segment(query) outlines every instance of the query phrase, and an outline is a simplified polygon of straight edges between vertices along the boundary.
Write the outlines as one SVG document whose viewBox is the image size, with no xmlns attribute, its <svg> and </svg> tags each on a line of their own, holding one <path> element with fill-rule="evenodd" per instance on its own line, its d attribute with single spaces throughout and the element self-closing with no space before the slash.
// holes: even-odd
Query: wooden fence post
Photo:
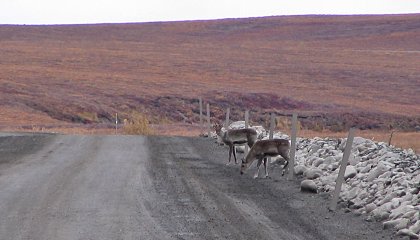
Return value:
<svg viewBox="0 0 420 240">
<path fill-rule="evenodd" d="M 274 133 L 275 118 L 275 114 L 273 113 L 270 114 L 270 119 L 269 134 L 269 138 L 270 140 L 273 139 Z M 267 159 L 268 163 L 271 163 L 272 159 L 271 157 L 267 157 L 269 158 Z"/>
<path fill-rule="evenodd" d="M 118 127 L 118 115 L 116 112 L 115 117 L 115 135 L 117 135 Z"/>
<path fill-rule="evenodd" d="M 225 125 L 225 129 L 227 130 L 229 126 L 230 118 L 230 108 L 227 108 L 226 116 Z"/>
<path fill-rule="evenodd" d="M 249 110 L 246 110 L 245 113 L 245 128 L 248 128 L 249 126 Z"/>
<path fill-rule="evenodd" d="M 202 99 L 203 98 L 199 97 L 199 107 L 200 111 L 199 109 L 200 113 L 200 134 L 204 133 L 203 132 L 203 113 L 202 115 L 203 110 Z"/>
<path fill-rule="evenodd" d="M 348 135 L 345 148 L 338 175 L 336 180 L 336 184 L 331 203 L 329 208 L 331 211 L 335 211 L 337 207 L 337 203 L 339 198 L 339 195 L 341 191 L 341 187 L 344 180 L 344 176 L 348 161 L 351 152 L 355 130 L 354 128 L 351 128 Z"/>
<path fill-rule="evenodd" d="M 208 137 L 210 137 L 211 128 L 210 115 L 210 106 L 208 102 L 207 104 L 207 127 Z"/>
<path fill-rule="evenodd" d="M 296 147 L 297 129 L 297 115 L 295 112 L 292 117 L 292 121 L 291 138 L 290 158 L 290 161 L 288 165 L 289 167 L 288 171 L 289 171 L 288 175 L 288 179 L 290 180 L 294 179 L 294 167 Z"/>
<path fill-rule="evenodd" d="M 246 110 L 245 113 L 245 128 L 249 128 L 249 110 Z M 247 155 L 249 151 L 249 146 L 247 145 L 245 145 L 245 149 L 244 151 L 245 155 Z"/>
<path fill-rule="evenodd" d="M 394 134 L 395 130 L 392 130 L 390 134 L 389 141 L 388 142 L 388 146 L 391 146 L 393 134 Z"/>
<path fill-rule="evenodd" d="M 275 124 L 275 117 L 276 117 L 274 113 L 271 113 L 270 118 L 270 124 L 269 135 L 269 139 L 273 139 Z"/>
</svg>

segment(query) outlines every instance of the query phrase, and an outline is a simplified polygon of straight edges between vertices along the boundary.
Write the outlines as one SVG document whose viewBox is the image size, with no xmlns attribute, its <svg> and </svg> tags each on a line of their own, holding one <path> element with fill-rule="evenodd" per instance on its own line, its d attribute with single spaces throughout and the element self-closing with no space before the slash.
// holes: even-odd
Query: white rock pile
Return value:
<svg viewBox="0 0 420 240">
<path fill-rule="evenodd" d="M 340 196 L 341 205 L 353 211 L 357 214 L 367 214 L 366 221 L 382 221 L 384 228 L 394 228 L 399 235 L 406 235 L 418 240 L 420 233 L 420 157 L 411 150 L 405 150 L 393 147 L 381 142 L 376 142 L 356 136 L 353 143 L 352 152 L 345 173 L 345 179 Z M 298 139 L 296 157 L 295 174 L 304 176 L 304 178 L 313 180 L 319 191 L 328 192 L 333 192 L 345 145 L 347 139 L 323 139 L 319 138 L 309 139 Z"/>
<path fill-rule="evenodd" d="M 399 149 L 382 142 L 375 142 L 371 140 L 359 137 L 355 137 L 353 142 L 351 155 L 345 173 L 345 179 L 340 196 L 340 205 L 346 208 L 346 211 L 352 211 L 359 215 L 366 215 L 366 221 L 382 221 L 384 229 L 394 228 L 398 235 L 404 235 L 414 239 L 420 239 L 420 156 L 415 154 L 413 150 Z M 303 138 L 298 138 L 295 165 L 294 170 L 296 175 L 301 175 L 304 179 L 301 185 L 302 191 L 313 192 L 333 192 L 347 139 L 315 138 L 311 139 Z M 231 128 L 244 128 L 244 121 L 232 123 Z M 287 135 L 279 132 L 274 134 L 274 138 L 290 139 Z M 259 129 L 263 140 L 268 138 L 267 131 Z M 279 160 L 280 157 L 272 159 L 272 162 Z"/>
<path fill-rule="evenodd" d="M 268 133 L 263 126 L 250 126 L 250 128 L 252 128 L 256 130 L 258 135 L 258 139 L 261 139 L 265 137 Z M 232 123 L 231 123 L 228 128 L 231 129 L 240 129 L 245 128 L 245 121 L 237 121 Z"/>
</svg>

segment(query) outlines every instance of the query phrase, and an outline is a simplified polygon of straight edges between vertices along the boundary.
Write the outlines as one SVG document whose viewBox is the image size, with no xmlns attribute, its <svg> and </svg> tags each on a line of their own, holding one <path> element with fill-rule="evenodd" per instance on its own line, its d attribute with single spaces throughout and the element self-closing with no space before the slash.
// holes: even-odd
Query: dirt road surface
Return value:
<svg viewBox="0 0 420 240">
<path fill-rule="evenodd" d="M 320 195 L 299 193 L 298 181 L 289 181 L 280 176 L 280 166 L 270 166 L 271 179 L 252 179 L 253 169 L 241 177 L 238 165 L 225 166 L 228 148 L 216 145 L 212 139 L 198 138 L 121 136 L 80 136 L 58 135 L 16 135 L 0 134 L 0 240 L 36 239 L 41 240 L 107 239 L 111 240 L 126 239 L 295 239 L 303 240 L 318 239 L 397 239 L 391 232 L 382 230 L 380 223 L 369 223 L 351 213 L 340 211 L 333 213 L 327 210 L 328 200 Z"/>
</svg>

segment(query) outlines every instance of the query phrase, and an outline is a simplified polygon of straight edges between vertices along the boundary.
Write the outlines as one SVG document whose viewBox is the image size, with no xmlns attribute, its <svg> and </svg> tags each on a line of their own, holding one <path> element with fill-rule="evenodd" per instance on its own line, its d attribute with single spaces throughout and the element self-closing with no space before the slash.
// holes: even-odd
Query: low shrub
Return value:
<svg viewBox="0 0 420 240">
<path fill-rule="evenodd" d="M 123 130 L 124 133 L 130 135 L 149 135 L 153 134 L 153 132 L 151 128 L 149 123 L 149 119 L 143 114 L 141 113 L 135 112 L 131 114 L 129 118 L 125 123 Z"/>
</svg>

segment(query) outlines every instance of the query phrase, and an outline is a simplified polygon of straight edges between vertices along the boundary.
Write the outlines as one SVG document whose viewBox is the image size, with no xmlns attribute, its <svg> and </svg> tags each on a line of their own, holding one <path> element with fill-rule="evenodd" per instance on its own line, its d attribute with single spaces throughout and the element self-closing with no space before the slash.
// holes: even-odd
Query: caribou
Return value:
<svg viewBox="0 0 420 240">
<path fill-rule="evenodd" d="M 257 140 L 258 135 L 256 130 L 251 128 L 237 129 L 228 129 L 224 131 L 222 131 L 223 126 L 219 123 L 216 123 L 214 126 L 216 133 L 221 139 L 225 144 L 229 146 L 229 159 L 227 164 L 230 164 L 231 160 L 231 159 L 232 152 L 235 160 L 235 164 L 237 164 L 237 162 L 236 151 L 235 146 L 241 145 L 245 145 L 246 144 L 251 148 Z"/>
<path fill-rule="evenodd" d="M 255 143 L 251 148 L 248 154 L 244 160 L 242 160 L 241 168 L 240 173 L 243 174 L 251 165 L 255 159 L 258 159 L 257 167 L 257 171 L 254 176 L 254 178 L 257 178 L 259 174 L 259 168 L 262 162 L 264 162 L 265 172 L 265 177 L 268 178 L 267 163 L 267 157 L 274 157 L 279 155 L 283 157 L 286 161 L 286 163 L 283 168 L 282 175 L 284 175 L 285 169 L 288 165 L 289 161 L 289 155 L 290 145 L 288 140 L 284 139 L 271 139 L 267 140 L 261 140 Z"/>
</svg>

